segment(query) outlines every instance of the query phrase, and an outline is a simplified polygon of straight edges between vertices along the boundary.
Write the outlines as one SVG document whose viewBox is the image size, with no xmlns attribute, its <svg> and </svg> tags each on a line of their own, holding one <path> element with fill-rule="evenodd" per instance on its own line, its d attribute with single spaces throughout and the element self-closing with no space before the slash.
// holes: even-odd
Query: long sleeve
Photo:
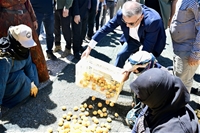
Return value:
<svg viewBox="0 0 200 133">
<path fill-rule="evenodd" d="M 0 69 L 0 73 L 1 71 L 0 76 L 0 106 L 2 103 L 2 101 L 5 93 L 7 81 L 9 76 L 10 70 L 12 65 L 11 63 L 13 62 L 5 57 L 0 57 L 0 67 L 1 65 Z"/>
<path fill-rule="evenodd" d="M 143 46 L 142 50 L 149 52 L 152 52 L 155 47 L 155 45 L 157 41 L 160 31 L 160 27 L 162 27 L 161 23 L 163 22 L 161 21 L 155 21 L 151 23 L 151 24 L 147 29 L 145 34 L 146 34 L 144 39 Z"/>
<path fill-rule="evenodd" d="M 191 49 L 191 54 L 190 56 L 195 59 L 198 60 L 200 60 L 200 15 L 199 11 L 198 7 L 199 9 L 198 3 L 195 4 L 194 2 L 193 5 L 191 7 L 192 12 L 194 13 L 195 19 L 195 27 L 197 32 L 195 42 L 194 40 L 192 51 Z"/>
<path fill-rule="evenodd" d="M 69 9 L 72 5 L 74 0 L 57 0 L 55 6 L 56 10 L 61 9 L 63 9 L 65 7 L 67 9 Z"/>
<path fill-rule="evenodd" d="M 73 16 L 78 15 L 80 15 L 79 6 L 78 0 L 74 0 L 72 6 L 72 10 L 73 14 L 72 12 Z"/>
<path fill-rule="evenodd" d="M 33 82 L 37 85 L 38 85 L 38 81 L 39 83 L 38 78 L 37 70 L 33 68 L 33 65 L 30 54 L 29 53 L 29 57 L 26 59 L 26 63 L 24 67 L 24 72 L 26 75 L 31 81 L 32 82 Z"/>
<path fill-rule="evenodd" d="M 65 8 L 68 9 L 72 6 L 73 0 L 66 0 L 65 3 Z"/>
</svg>

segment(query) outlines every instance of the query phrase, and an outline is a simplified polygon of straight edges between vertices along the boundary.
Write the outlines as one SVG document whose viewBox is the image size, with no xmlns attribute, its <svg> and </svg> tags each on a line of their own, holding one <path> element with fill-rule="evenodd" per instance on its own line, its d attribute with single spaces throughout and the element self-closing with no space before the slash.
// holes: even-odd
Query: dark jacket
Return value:
<svg viewBox="0 0 200 133">
<path fill-rule="evenodd" d="M 91 0 L 91 6 L 90 10 L 95 10 L 96 12 L 97 8 L 97 0 Z"/>
<path fill-rule="evenodd" d="M 86 17 L 87 17 L 88 1 L 89 2 L 88 0 L 74 0 L 72 6 L 71 13 L 73 17 L 76 15 L 80 15 L 81 19 L 85 18 Z"/>
<path fill-rule="evenodd" d="M 52 13 L 53 11 L 53 5 L 54 7 L 53 2 L 52 0 L 30 0 L 33 8 L 35 12 L 40 13 Z"/>
</svg>

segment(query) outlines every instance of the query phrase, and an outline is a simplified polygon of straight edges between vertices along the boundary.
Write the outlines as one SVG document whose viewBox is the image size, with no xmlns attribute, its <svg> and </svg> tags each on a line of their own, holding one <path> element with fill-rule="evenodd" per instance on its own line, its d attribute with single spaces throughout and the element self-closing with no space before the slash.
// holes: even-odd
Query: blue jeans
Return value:
<svg viewBox="0 0 200 133">
<path fill-rule="evenodd" d="M 35 12 L 37 19 L 38 24 L 38 28 L 37 31 L 38 35 L 40 35 L 40 31 L 41 23 L 43 22 L 46 33 L 46 39 L 47 49 L 46 51 L 47 53 L 52 52 L 53 45 L 54 39 L 54 35 L 53 37 L 54 31 L 54 17 L 53 12 L 51 13 L 46 14 L 40 13 Z"/>
<path fill-rule="evenodd" d="M 40 34 L 41 34 L 45 33 L 44 29 L 44 25 L 42 21 L 40 29 Z M 39 27 L 38 26 L 38 28 L 39 28 Z"/>
<path fill-rule="evenodd" d="M 122 68 L 123 68 L 124 65 L 126 61 L 129 57 L 130 55 L 138 51 L 140 46 L 141 46 L 141 43 L 133 39 L 130 39 L 127 44 L 127 42 L 124 43 L 120 51 L 118 52 L 115 63 L 115 66 Z"/>
</svg>

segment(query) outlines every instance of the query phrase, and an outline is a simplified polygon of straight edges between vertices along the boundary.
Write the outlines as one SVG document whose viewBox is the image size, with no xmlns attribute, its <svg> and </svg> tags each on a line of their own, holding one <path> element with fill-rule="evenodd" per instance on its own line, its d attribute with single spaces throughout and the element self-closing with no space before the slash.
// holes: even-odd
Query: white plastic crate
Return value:
<svg viewBox="0 0 200 133">
<path fill-rule="evenodd" d="M 105 98 L 113 102 L 116 102 L 121 91 L 124 83 L 122 81 L 123 78 L 122 69 L 114 66 L 114 65 L 108 63 L 93 57 L 89 56 L 89 57 L 82 59 L 76 64 L 76 85 L 77 85 L 82 88 L 89 88 L 95 91 L 97 91 L 105 95 Z"/>
</svg>

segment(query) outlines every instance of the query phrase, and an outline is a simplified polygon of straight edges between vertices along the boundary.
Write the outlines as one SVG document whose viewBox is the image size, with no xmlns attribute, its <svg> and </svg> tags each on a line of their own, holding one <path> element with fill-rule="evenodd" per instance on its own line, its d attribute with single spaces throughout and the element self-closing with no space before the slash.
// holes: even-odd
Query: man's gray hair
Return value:
<svg viewBox="0 0 200 133">
<path fill-rule="evenodd" d="M 133 1 L 128 1 L 124 3 L 122 7 L 122 14 L 127 17 L 132 17 L 133 16 L 142 14 L 142 8 L 140 3 Z"/>
</svg>

